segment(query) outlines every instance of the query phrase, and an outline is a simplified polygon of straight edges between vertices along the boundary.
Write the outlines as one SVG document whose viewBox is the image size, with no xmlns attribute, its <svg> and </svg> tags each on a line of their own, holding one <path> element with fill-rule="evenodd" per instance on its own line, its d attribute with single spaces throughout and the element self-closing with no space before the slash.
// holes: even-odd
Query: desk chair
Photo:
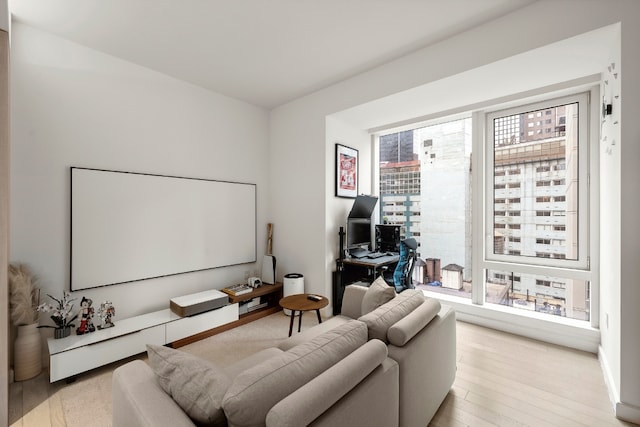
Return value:
<svg viewBox="0 0 640 427">
<path fill-rule="evenodd" d="M 417 258 L 417 241 L 413 238 L 409 238 L 400 242 L 400 254 L 398 263 L 393 273 L 387 271 L 383 273 L 383 277 L 389 286 L 395 287 L 396 292 L 399 293 L 407 289 L 413 289 L 412 276 L 413 269 Z"/>
</svg>

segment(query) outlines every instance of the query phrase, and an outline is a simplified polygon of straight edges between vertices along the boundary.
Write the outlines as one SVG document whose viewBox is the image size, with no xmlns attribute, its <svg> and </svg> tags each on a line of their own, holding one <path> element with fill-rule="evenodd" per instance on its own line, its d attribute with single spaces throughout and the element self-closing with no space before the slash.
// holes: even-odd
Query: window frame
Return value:
<svg viewBox="0 0 640 427">
<path fill-rule="evenodd" d="M 589 182 L 590 170 L 589 154 L 590 142 L 590 92 L 580 92 L 560 97 L 552 97 L 531 103 L 524 103 L 507 108 L 492 110 L 486 110 L 483 121 L 484 135 L 484 174 L 485 178 L 484 197 L 484 227 L 485 235 L 483 259 L 489 262 L 498 263 L 502 266 L 498 269 L 513 269 L 512 265 L 528 265 L 534 267 L 544 267 L 588 271 L 590 267 L 591 250 L 590 245 L 590 223 L 591 219 L 590 208 Z M 539 258 L 531 256 L 504 254 L 495 254 L 493 250 L 494 206 L 494 129 L 493 124 L 495 118 L 525 113 L 571 103 L 578 103 L 578 246 L 578 256 L 576 260 L 553 258 Z"/>
<path fill-rule="evenodd" d="M 471 168 L 474 172 L 470 178 L 473 191 L 471 205 L 474 213 L 471 217 L 471 227 L 474 231 L 472 245 L 472 300 L 426 290 L 424 294 L 445 302 L 456 308 L 461 317 L 490 325 L 495 323 L 510 324 L 523 335 L 545 339 L 559 334 L 563 336 L 563 343 L 570 341 L 578 348 L 591 348 L 599 338 L 600 317 L 599 244 L 599 135 L 601 115 L 600 105 L 596 102 L 600 97 L 602 83 L 596 74 L 579 82 L 573 81 L 509 96 L 459 108 L 454 111 L 439 113 L 400 125 L 371 130 L 372 166 L 372 188 L 379 196 L 379 137 L 385 134 L 442 123 L 470 116 L 472 123 L 472 154 Z M 589 174 L 584 183 L 588 183 L 588 200 L 581 197 L 588 205 L 588 217 L 585 225 L 588 229 L 588 241 L 581 240 L 588 245 L 587 266 L 583 268 L 570 268 L 498 261 L 485 259 L 485 242 L 492 242 L 493 230 L 485 231 L 487 174 L 486 163 L 486 116 L 492 112 L 503 111 L 528 105 L 546 104 L 555 99 L 569 98 L 586 91 L 588 102 L 586 110 L 587 120 L 580 120 L 583 125 L 587 124 L 586 141 L 589 150 L 581 149 L 582 154 L 588 156 L 587 162 Z M 590 314 L 590 322 L 549 315 L 496 304 L 486 304 L 485 271 L 494 270 L 513 271 L 514 282 L 520 287 L 522 274 L 531 274 L 589 281 L 590 285 L 587 290 Z M 584 131 L 580 137 L 585 142 Z M 493 180 L 493 167 L 491 170 L 491 180 Z"/>
</svg>

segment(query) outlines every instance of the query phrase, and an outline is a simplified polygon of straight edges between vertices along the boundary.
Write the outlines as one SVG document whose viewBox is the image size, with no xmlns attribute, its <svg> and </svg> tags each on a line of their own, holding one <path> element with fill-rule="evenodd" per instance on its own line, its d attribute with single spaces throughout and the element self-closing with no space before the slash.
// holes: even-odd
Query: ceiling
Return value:
<svg viewBox="0 0 640 427">
<path fill-rule="evenodd" d="M 269 109 L 318 90 L 451 36 L 526 6 L 536 0 L 218 0 L 9 0 L 9 8 L 14 20 L 51 33 L 111 55 L 237 99 Z"/>
</svg>

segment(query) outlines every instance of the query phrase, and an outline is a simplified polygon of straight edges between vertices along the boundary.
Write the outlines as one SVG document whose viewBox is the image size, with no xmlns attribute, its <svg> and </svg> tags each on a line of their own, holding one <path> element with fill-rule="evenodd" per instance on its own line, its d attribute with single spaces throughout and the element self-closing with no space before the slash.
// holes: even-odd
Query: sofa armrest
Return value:
<svg viewBox="0 0 640 427">
<path fill-rule="evenodd" d="M 399 346 L 403 346 L 429 323 L 439 312 L 441 308 L 440 301 L 430 298 L 425 300 L 421 305 L 389 328 L 387 333 L 387 337 L 390 343 Z"/>
<path fill-rule="evenodd" d="M 173 400 L 160 386 L 155 375 L 149 366 L 141 360 L 135 360 L 119 367 L 113 372 L 112 381 L 112 423 L 114 427 L 154 426 L 165 425 L 184 427 L 191 427 L 195 425 L 192 421 Z"/>
<path fill-rule="evenodd" d="M 387 359 L 387 346 L 379 340 L 370 340 L 327 370 L 274 405 L 267 414 L 266 421 L 266 426 L 289 427 L 295 427 L 309 424 L 330 408 L 345 395 L 367 377 L 370 373 Z"/>
<path fill-rule="evenodd" d="M 341 314 L 352 319 L 358 319 L 362 314 L 362 301 L 368 288 L 357 284 L 353 284 L 345 287 L 342 303 Z"/>
</svg>

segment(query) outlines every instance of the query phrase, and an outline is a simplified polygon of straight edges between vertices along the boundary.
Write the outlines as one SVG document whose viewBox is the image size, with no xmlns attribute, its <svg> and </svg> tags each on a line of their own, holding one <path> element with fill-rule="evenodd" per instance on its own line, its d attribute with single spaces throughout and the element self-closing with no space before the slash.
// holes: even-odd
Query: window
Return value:
<svg viewBox="0 0 640 427">
<path fill-rule="evenodd" d="M 418 257 L 425 262 L 423 277 L 414 276 L 414 285 L 437 292 L 453 294 L 465 298 L 471 298 L 471 228 L 470 224 L 471 200 L 471 156 L 472 140 L 471 117 L 453 120 L 443 121 L 405 131 L 379 136 L 379 217 L 388 223 L 401 225 L 401 238 L 414 237 L 418 243 Z M 518 121 L 506 121 L 498 132 L 505 141 L 518 139 L 519 127 Z M 445 268 L 450 264 L 462 267 L 462 287 L 458 288 L 449 283 Z M 388 176 L 393 176 L 396 182 L 405 184 L 391 187 L 386 184 Z M 409 207 L 408 200 L 416 199 L 416 204 Z M 500 197 L 495 202 L 504 203 L 506 197 Z"/>
<path fill-rule="evenodd" d="M 580 134 L 586 129 L 586 114 L 587 108 L 586 97 L 577 96 L 545 103 L 487 114 L 488 132 L 493 142 L 487 148 L 489 152 L 487 156 L 491 170 L 504 170 L 519 169 L 523 171 L 518 182 L 509 182 L 508 189 L 524 186 L 535 186 L 531 196 L 536 203 L 550 203 L 554 196 L 554 204 L 535 210 L 535 218 L 552 217 L 543 224 L 565 227 L 564 231 L 557 230 L 567 242 L 562 246 L 564 259 L 554 258 L 562 261 L 548 263 L 550 265 L 577 268 L 586 266 L 586 211 L 584 216 L 579 216 L 580 209 L 575 209 L 586 196 L 586 165 L 580 170 L 580 158 L 585 159 L 587 137 L 581 138 Z M 566 135 L 540 138 L 536 136 L 520 138 L 507 146 L 492 131 L 495 123 L 513 120 L 518 117 L 525 122 L 531 114 L 535 117 L 549 110 L 568 131 Z M 521 222 L 521 237 L 524 248 L 530 248 L 521 252 L 520 259 L 511 262 L 532 263 L 531 257 L 549 259 L 548 253 L 536 252 L 535 245 L 525 243 L 536 240 L 535 220 L 529 225 L 525 222 Z M 487 227 L 493 230 L 497 217 L 512 216 L 509 210 L 520 211 L 507 205 L 501 205 L 500 209 L 495 209 L 488 218 Z M 496 197 L 496 191 L 502 189 L 502 183 L 496 183 L 495 179 L 486 195 L 493 201 Z M 559 164 L 565 165 L 563 170 L 554 170 L 552 179 L 536 179 L 534 175 L 550 173 Z M 510 261 L 509 256 L 494 253 L 496 260 Z M 560 190 L 550 190 L 560 186 Z"/>
<path fill-rule="evenodd" d="M 582 94 L 486 114 L 486 129 L 487 135 L 485 171 L 506 170 L 518 167 L 522 172 L 518 184 L 529 191 L 520 193 L 521 206 L 513 207 L 508 204 L 495 205 L 497 191 L 505 192 L 496 178 L 487 180 L 485 198 L 488 209 L 485 218 L 485 226 L 490 233 L 493 229 L 493 240 L 485 241 L 486 259 L 485 265 L 487 286 L 496 286 L 496 276 L 501 274 L 508 278 L 516 272 L 522 279 L 518 292 L 511 288 L 500 294 L 500 298 L 486 301 L 558 315 L 589 320 L 589 281 L 582 278 L 589 276 L 588 231 L 588 202 L 589 198 L 587 180 L 588 166 L 587 155 L 589 146 L 587 129 L 588 95 Z M 534 121 L 528 118 L 544 115 L 559 125 L 553 133 L 527 133 L 506 146 L 493 130 L 496 123 L 518 119 L 528 128 Z M 522 214 L 518 224 L 507 223 L 507 230 L 496 225 L 517 214 L 526 208 L 531 209 L 532 216 Z M 496 244 L 496 239 L 503 239 L 513 246 L 511 231 L 515 225 L 519 226 L 517 247 Z M 549 278 L 546 274 L 551 266 L 566 276 Z M 504 271 L 496 271 L 494 266 L 503 266 Z M 550 289 L 543 292 L 535 287 Z"/>
<path fill-rule="evenodd" d="M 473 305 L 498 304 L 548 315 L 589 321 L 592 315 L 590 306 L 592 277 L 597 277 L 589 266 L 590 232 L 596 232 L 597 226 L 588 223 L 590 198 L 587 175 L 598 150 L 589 153 L 587 112 L 591 109 L 586 93 L 489 112 L 475 112 L 472 118 L 450 120 L 442 119 L 412 130 L 380 136 L 379 191 L 380 218 L 401 225 L 402 238 L 412 236 L 419 241 L 418 257 L 423 261 L 424 276 L 413 281 L 418 289 L 443 294 L 442 298 L 471 298 Z M 444 283 L 450 263 L 461 267 L 462 287 Z M 485 151 L 472 158 L 472 149 Z M 383 146 L 385 139 L 394 142 Z"/>
</svg>

